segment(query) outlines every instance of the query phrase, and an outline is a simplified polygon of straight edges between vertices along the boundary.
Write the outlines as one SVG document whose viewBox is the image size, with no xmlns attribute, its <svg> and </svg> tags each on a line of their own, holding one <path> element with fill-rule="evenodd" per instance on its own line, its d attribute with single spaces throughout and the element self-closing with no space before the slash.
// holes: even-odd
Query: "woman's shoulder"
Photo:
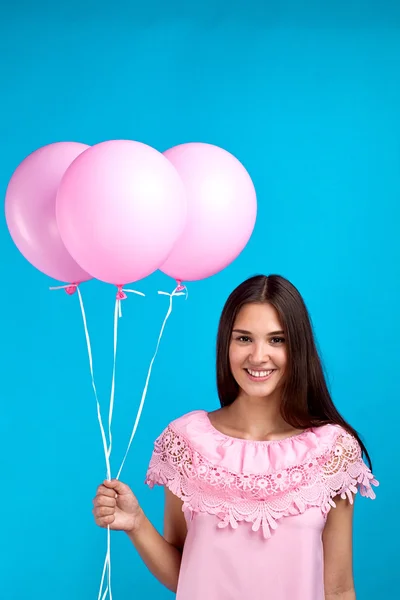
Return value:
<svg viewBox="0 0 400 600">
<path fill-rule="evenodd" d="M 328 424 L 324 424 L 317 427 L 313 427 L 309 430 L 317 438 L 322 449 L 329 450 L 337 455 L 341 453 L 341 449 L 346 449 L 348 454 L 352 454 L 354 459 L 362 456 L 362 451 L 361 446 L 355 435 L 339 424 L 330 423 Z"/>
<path fill-rule="evenodd" d="M 341 425 L 330 423 L 313 426 L 297 433 L 280 439 L 268 441 L 252 441 L 224 433 L 214 426 L 212 416 L 220 411 L 209 412 L 203 409 L 197 409 L 184 414 L 170 422 L 164 430 L 161 435 L 169 431 L 186 438 L 187 442 L 193 441 L 197 442 L 204 437 L 204 442 L 208 444 L 213 442 L 217 444 L 242 446 L 246 445 L 254 445 L 262 448 L 277 447 L 284 452 L 286 448 L 292 452 L 295 447 L 312 449 L 317 452 L 335 448 L 339 444 L 353 448 L 354 452 L 361 453 L 361 447 L 356 437 Z"/>
<path fill-rule="evenodd" d="M 163 442 L 168 441 L 173 438 L 174 440 L 179 439 L 181 446 L 190 447 L 201 451 L 203 448 L 207 448 L 212 442 L 212 427 L 206 410 L 199 409 L 188 412 L 171 421 L 156 440 L 156 445 L 162 440 Z"/>
<path fill-rule="evenodd" d="M 169 427 L 179 431 L 183 431 L 189 426 L 194 423 L 202 423 L 206 422 L 208 415 L 207 410 L 197 409 L 184 414 L 177 418 L 171 421 L 168 426 Z"/>
<path fill-rule="evenodd" d="M 356 439 L 339 425 L 329 424 L 309 428 L 297 434 L 282 439 L 267 441 L 255 441 L 234 437 L 220 431 L 214 427 L 212 419 L 206 410 L 194 410 L 171 421 L 155 442 L 155 453 L 166 454 L 175 458 L 191 456 L 191 462 L 199 462 L 226 469 L 230 472 L 267 474 L 302 465 L 313 458 L 319 461 L 342 456 L 349 462 L 358 460 L 361 456 L 361 449 Z"/>
</svg>

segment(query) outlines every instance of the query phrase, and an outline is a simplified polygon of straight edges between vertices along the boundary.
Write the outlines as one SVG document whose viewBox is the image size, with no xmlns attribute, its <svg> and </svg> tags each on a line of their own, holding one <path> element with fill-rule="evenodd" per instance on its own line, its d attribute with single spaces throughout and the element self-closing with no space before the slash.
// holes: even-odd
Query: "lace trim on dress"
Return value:
<svg viewBox="0 0 400 600">
<path fill-rule="evenodd" d="M 212 464 L 196 451 L 182 435 L 169 426 L 156 441 L 146 480 L 147 485 L 165 485 L 184 502 L 183 509 L 195 513 L 202 512 L 219 517 L 218 527 L 230 526 L 235 529 L 241 521 L 252 523 L 252 530 L 257 531 L 261 528 L 265 538 L 271 538 L 271 531 L 277 529 L 279 518 L 304 513 L 307 508 L 319 506 L 325 516 L 335 505 L 334 497 L 348 498 L 351 503 L 358 489 L 362 495 L 372 499 L 376 497 L 371 485 L 379 485 L 363 461 L 360 447 L 356 439 L 339 427 L 333 444 L 315 451 L 306 462 L 269 474 L 262 475 L 235 473 Z"/>
</svg>

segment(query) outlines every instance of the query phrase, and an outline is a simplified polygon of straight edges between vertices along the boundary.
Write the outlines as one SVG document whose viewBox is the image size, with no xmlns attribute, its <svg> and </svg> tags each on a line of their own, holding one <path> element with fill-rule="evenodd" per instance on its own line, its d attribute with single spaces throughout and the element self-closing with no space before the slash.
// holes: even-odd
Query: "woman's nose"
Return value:
<svg viewBox="0 0 400 600">
<path fill-rule="evenodd" d="M 267 361 L 269 359 L 268 350 L 265 346 L 264 344 L 258 344 L 254 347 L 253 348 L 249 358 L 252 364 L 257 365 L 255 364 L 260 364 Z"/>
</svg>

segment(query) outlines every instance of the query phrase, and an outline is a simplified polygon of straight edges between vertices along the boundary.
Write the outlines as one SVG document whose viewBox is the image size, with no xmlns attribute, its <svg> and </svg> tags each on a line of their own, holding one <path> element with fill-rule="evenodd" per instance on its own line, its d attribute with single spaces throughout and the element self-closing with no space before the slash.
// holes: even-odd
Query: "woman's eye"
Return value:
<svg viewBox="0 0 400 600">
<path fill-rule="evenodd" d="M 239 336 L 241 337 L 237 338 L 239 342 L 247 343 L 251 341 L 251 339 L 247 336 Z"/>
<path fill-rule="evenodd" d="M 285 342 L 285 338 L 281 337 L 275 337 L 270 339 L 273 344 L 281 344 Z"/>
</svg>

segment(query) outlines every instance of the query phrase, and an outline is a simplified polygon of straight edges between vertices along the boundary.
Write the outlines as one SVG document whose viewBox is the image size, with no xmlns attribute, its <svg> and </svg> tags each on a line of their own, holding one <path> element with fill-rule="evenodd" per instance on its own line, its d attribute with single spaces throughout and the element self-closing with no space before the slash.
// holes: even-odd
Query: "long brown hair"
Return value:
<svg viewBox="0 0 400 600">
<path fill-rule="evenodd" d="M 329 392 L 320 358 L 316 347 L 311 320 L 306 306 L 297 288 L 286 279 L 278 275 L 257 275 L 243 282 L 231 293 L 223 309 L 219 324 L 217 340 L 217 387 L 221 406 L 231 405 L 238 396 L 239 387 L 231 372 L 229 357 L 229 350 L 234 323 L 239 312 L 244 305 L 251 303 L 267 303 L 275 308 L 279 316 L 285 335 L 288 357 L 288 376 L 284 384 L 282 396 L 281 413 L 286 422 L 296 428 L 318 427 L 327 424 L 338 424 L 356 438 L 370 466 L 371 462 L 367 449 L 356 431 L 345 421 L 336 408 Z"/>
</svg>

